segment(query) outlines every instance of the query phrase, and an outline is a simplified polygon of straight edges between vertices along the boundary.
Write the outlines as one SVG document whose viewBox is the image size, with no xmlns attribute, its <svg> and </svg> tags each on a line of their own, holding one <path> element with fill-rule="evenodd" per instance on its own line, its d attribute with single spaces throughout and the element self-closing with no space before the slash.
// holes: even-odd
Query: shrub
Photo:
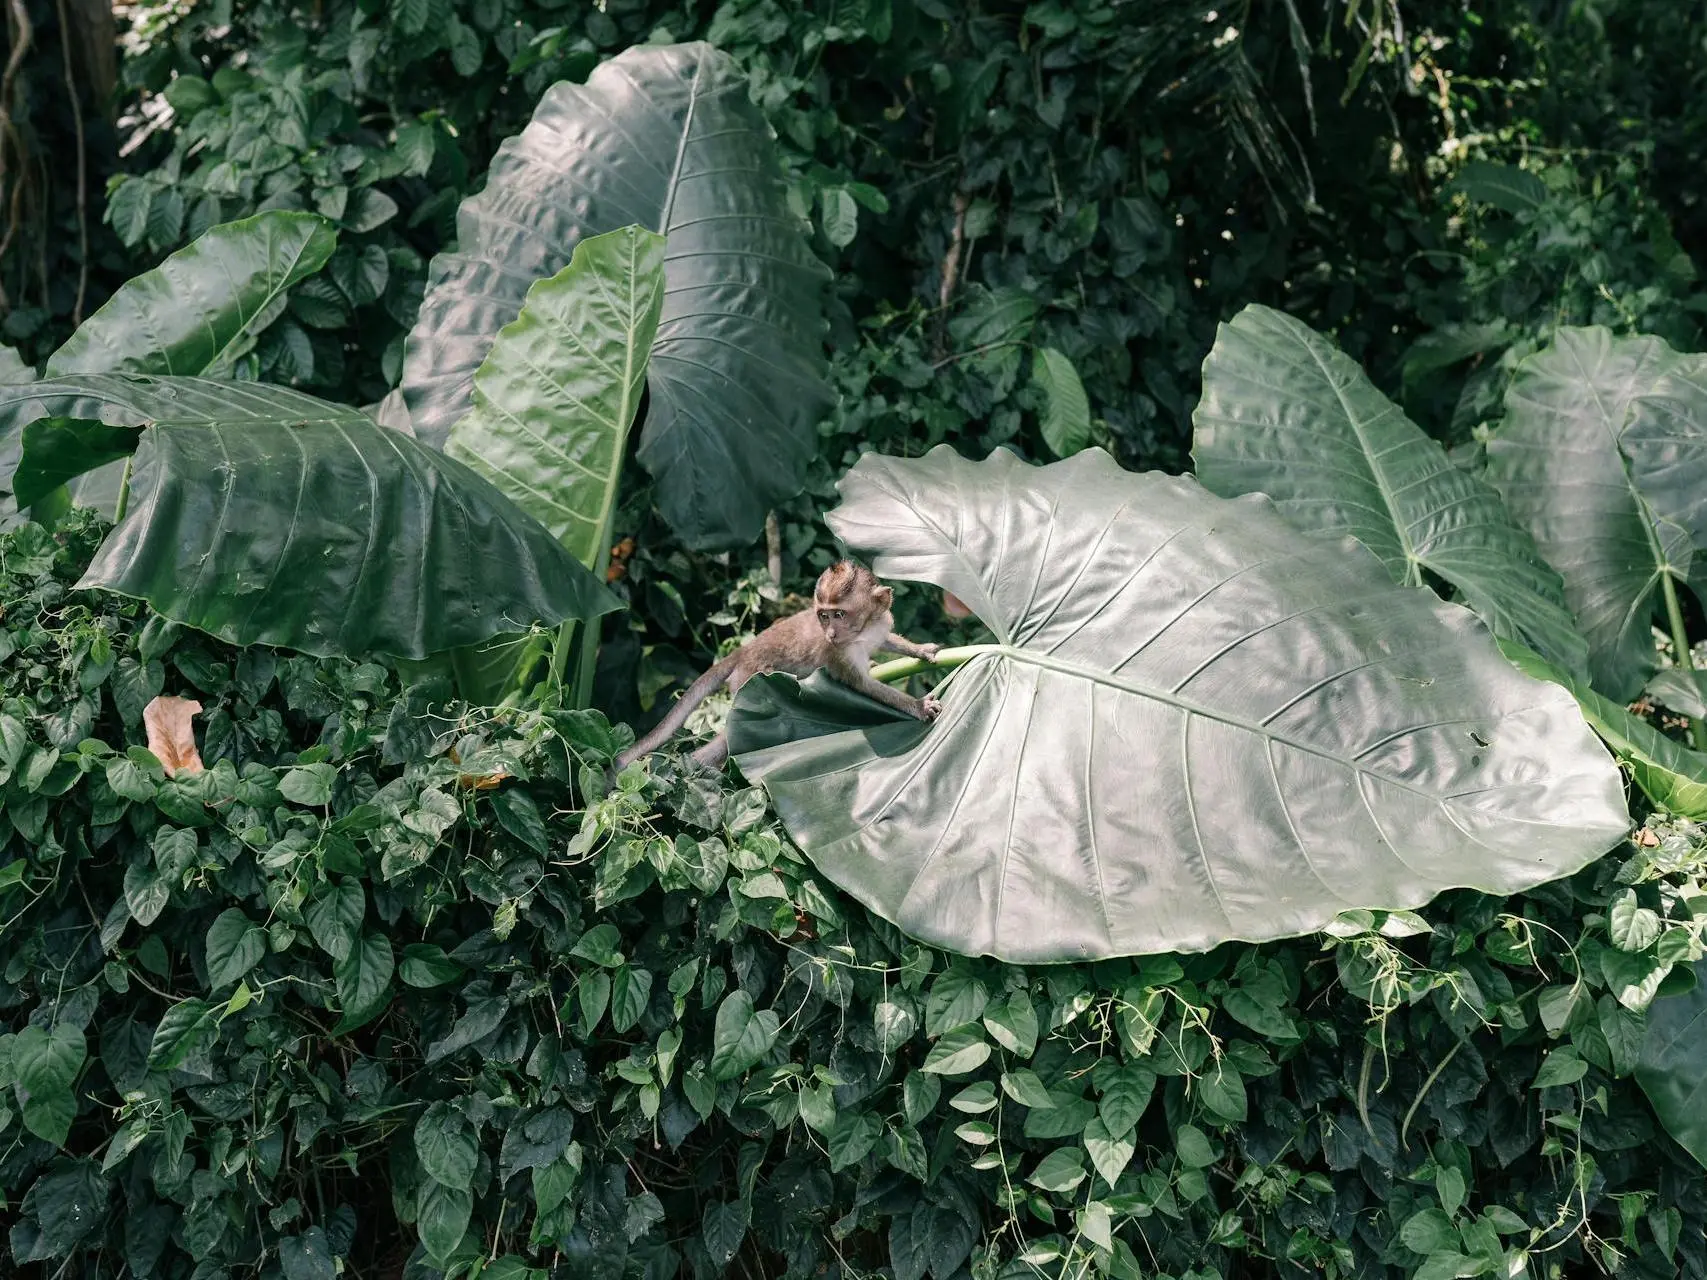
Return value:
<svg viewBox="0 0 1707 1280">
<path fill-rule="evenodd" d="M 824 886 L 751 791 L 664 766 L 606 795 L 599 765 L 625 737 L 592 712 L 465 713 L 380 666 L 232 648 L 151 618 L 141 606 L 71 589 L 101 531 L 82 513 L 52 536 L 33 524 L 0 538 L 5 600 L 0 746 L 6 842 L 0 856 L 1 1166 L 14 1264 L 67 1259 L 86 1274 L 328 1276 L 401 1263 L 414 1275 L 817 1276 L 1225 1275 L 1248 1267 L 1345 1275 L 1574 1274 L 1591 1263 L 1629 1276 L 1707 1272 L 1707 1199 L 1698 1167 L 1662 1133 L 1634 1081 L 1646 1005 L 1700 946 L 1687 906 L 1707 862 L 1694 827 L 1662 824 L 1576 877 L 1509 900 L 1451 893 L 1419 916 L 1356 913 L 1323 939 L 1035 970 L 949 957 L 911 942 Z M 142 743 L 142 709 L 158 693 L 195 697 L 203 771 L 169 776 Z"/>
</svg>

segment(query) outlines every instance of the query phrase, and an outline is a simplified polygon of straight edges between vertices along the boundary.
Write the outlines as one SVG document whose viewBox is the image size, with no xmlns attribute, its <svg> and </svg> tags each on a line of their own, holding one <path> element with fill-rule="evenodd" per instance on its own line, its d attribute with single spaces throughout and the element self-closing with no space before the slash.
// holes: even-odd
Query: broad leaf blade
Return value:
<svg viewBox="0 0 1707 1280">
<path fill-rule="evenodd" d="M 1656 806 L 1675 814 L 1692 818 L 1707 818 L 1707 757 L 1666 736 L 1622 705 L 1597 693 L 1586 681 L 1566 673 L 1520 646 L 1501 641 L 1502 651 L 1519 669 L 1536 678 L 1550 680 L 1569 690 L 1579 703 L 1584 717 L 1621 761 L 1630 769 L 1635 782 Z"/>
<path fill-rule="evenodd" d="M 277 314 L 275 309 L 286 289 L 323 268 L 336 247 L 337 235 L 331 223 L 316 214 L 274 210 L 212 228 L 153 269 L 128 281 L 48 359 L 46 377 L 101 373 L 196 375 L 226 367 L 251 344 L 258 329 Z"/>
<path fill-rule="evenodd" d="M 44 412 L 148 427 L 135 454 L 130 511 L 108 537 L 80 584 L 147 599 L 160 613 L 238 644 L 267 643 L 321 655 L 375 653 L 412 657 L 477 642 L 522 622 L 594 617 L 617 606 L 617 600 L 539 526 L 466 466 L 374 422 L 360 411 L 267 385 L 109 375 L 57 380 L 0 391 L 0 412 Z"/>
<path fill-rule="evenodd" d="M 1687 532 L 1695 555 L 1690 564 L 1698 581 L 1707 561 L 1707 487 L 1707 357 L 1685 355 L 1631 404 L 1628 422 L 1618 440 L 1633 484 L 1657 519 Z"/>
<path fill-rule="evenodd" d="M 635 47 L 599 66 L 584 86 L 561 82 L 546 93 L 527 128 L 499 148 L 484 192 L 462 203 L 458 217 L 459 250 L 436 258 L 405 360 L 403 386 L 416 434 L 439 445 L 472 402 L 473 379 L 500 329 L 515 318 L 532 283 L 561 271 L 581 239 L 633 224 L 667 235 L 666 292 L 648 374 L 650 402 L 639 458 L 657 480 L 657 503 L 683 540 L 696 547 L 728 546 L 756 537 L 767 509 L 798 491 L 817 444 L 815 424 L 830 401 L 822 373 L 823 293 L 828 272 L 809 251 L 801 225 L 787 206 L 769 127 L 749 99 L 746 78 L 729 58 L 704 44 Z"/>
<path fill-rule="evenodd" d="M 1695 986 L 1685 994 L 1656 999 L 1647 1011 L 1641 1058 L 1635 1075 L 1665 1130 L 1701 1164 L 1707 1167 L 1707 1075 L 1701 1068 L 1707 1057 L 1707 960 L 1694 963 Z"/>
<path fill-rule="evenodd" d="M 520 317 L 501 331 L 475 378 L 474 408 L 451 431 L 446 451 L 470 465 L 547 528 L 586 567 L 597 570 L 609 552 L 605 542 L 630 426 L 637 411 L 663 296 L 664 238 L 640 228 L 632 227 L 582 240 L 567 268 L 530 289 Z"/>
<path fill-rule="evenodd" d="M 1657 665 L 1649 626 L 1661 575 L 1671 570 L 1685 577 L 1690 557 L 1685 533 L 1674 525 L 1655 522 L 1626 471 L 1618 443 L 1634 399 L 1650 391 L 1680 359 L 1662 340 L 1647 337 L 1618 339 L 1598 328 L 1560 329 L 1552 345 L 1521 363 L 1507 392 L 1505 419 L 1487 445 L 1487 477 L 1500 491 L 1513 518 L 1530 532 L 1545 559 L 1562 575 L 1567 601 L 1590 648 L 1589 672 L 1597 689 L 1618 700 L 1635 696 Z"/>
<path fill-rule="evenodd" d="M 1565 692 L 1515 673 L 1469 612 L 1392 584 L 1376 561 L 1350 541 L 1329 544 L 1291 529 L 1266 499 L 1217 500 L 1189 479 L 1123 472 L 1099 449 L 1037 469 L 1002 451 L 973 464 L 944 447 L 913 461 L 866 455 L 847 476 L 830 526 L 851 547 L 874 552 L 879 576 L 928 581 L 967 601 L 1002 642 L 955 673 L 935 724 L 858 725 L 796 743 L 775 739 L 746 708 L 784 678 L 748 682 L 730 726 L 742 769 L 764 782 L 794 836 L 830 878 L 915 937 L 940 946 L 1027 962 L 1209 948 L 1229 939 L 1266 939 L 1318 929 L 1347 907 L 1414 907 L 1451 885 L 1508 893 L 1575 870 L 1605 851 L 1628 830 L 1618 773 Z"/>
<path fill-rule="evenodd" d="M 1543 205 L 1547 195 L 1547 187 L 1540 177 L 1514 166 L 1484 161 L 1469 161 L 1446 187 L 1446 191 L 1463 193 L 1472 203 L 1486 204 L 1513 214 L 1531 212 Z"/>
<path fill-rule="evenodd" d="M 1034 358 L 1033 377 L 1045 396 L 1040 430 L 1048 447 L 1059 458 L 1069 457 L 1083 449 L 1090 442 L 1091 422 L 1088 400 L 1077 371 L 1069 358 L 1057 349 L 1045 347 L 1038 350 Z"/>
<path fill-rule="evenodd" d="M 1326 339 L 1285 314 L 1253 304 L 1221 328 L 1204 368 L 1204 393 L 1194 416 L 1193 453 L 1196 473 L 1205 486 L 1223 496 L 1266 492 L 1290 521 L 1302 529 L 1351 535 L 1381 558 L 1397 583 L 1419 585 L 1425 568 L 1452 583 L 1497 635 L 1520 639 L 1571 670 L 1585 670 L 1588 649 L 1564 603 L 1560 576 L 1542 560 L 1532 538 L 1512 521 L 1495 490 L 1451 462 L 1444 451 L 1377 389 L 1357 364 Z"/>
<path fill-rule="evenodd" d="M 22 450 L 12 482 L 14 499 L 21 508 L 35 504 L 72 479 L 104 464 L 130 456 L 136 447 L 138 432 L 135 428 L 115 427 L 89 420 L 50 418 L 28 422 L 22 429 Z"/>
</svg>

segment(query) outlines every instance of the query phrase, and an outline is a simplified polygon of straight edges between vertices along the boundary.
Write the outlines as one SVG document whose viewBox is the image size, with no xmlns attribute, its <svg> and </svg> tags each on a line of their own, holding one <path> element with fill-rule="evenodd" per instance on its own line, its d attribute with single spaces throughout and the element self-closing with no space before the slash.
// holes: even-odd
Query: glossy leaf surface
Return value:
<svg viewBox="0 0 1707 1280">
<path fill-rule="evenodd" d="M 137 426 L 149 423 L 135 455 L 129 511 L 105 542 L 81 584 L 144 598 L 165 615 L 239 644 L 268 643 L 317 654 L 374 652 L 413 657 L 479 641 L 520 621 L 585 618 L 617 607 L 616 599 L 538 525 L 467 467 L 351 409 L 267 385 L 109 375 L 38 382 L 0 397 L 0 413 L 36 411 Z"/>
<path fill-rule="evenodd" d="M 1348 540 L 1330 544 L 1292 529 L 1265 498 L 1216 499 L 1191 479 L 1123 472 L 1099 449 L 1038 469 L 1002 451 L 974 464 L 941 447 L 917 461 L 866 455 L 844 479 L 830 525 L 849 547 L 874 554 L 878 576 L 932 582 L 967 602 L 999 640 L 954 674 L 936 723 L 899 722 L 881 708 L 822 697 L 782 676 L 748 682 L 730 726 L 741 769 L 764 783 L 789 830 L 829 878 L 917 938 L 955 950 L 1031 962 L 1212 947 L 1230 938 L 1265 939 L 1315 930 L 1349 907 L 1414 907 L 1450 885 L 1507 893 L 1578 869 L 1616 842 L 1628 827 L 1618 772 L 1564 691 L 1516 673 L 1468 611 L 1393 585 L 1377 561 Z"/>
<path fill-rule="evenodd" d="M 1194 472 L 1206 487 L 1226 498 L 1256 491 L 1268 494 L 1290 522 L 1304 529 L 1351 535 L 1378 556 L 1398 583 L 1420 586 L 1425 569 L 1452 583 L 1497 635 L 1520 639 L 1569 669 L 1585 670 L 1588 649 L 1565 605 L 1560 575 L 1543 561 L 1532 538 L 1509 517 L 1497 491 L 1451 462 L 1444 451 L 1377 389 L 1358 364 L 1306 325 L 1278 311 L 1252 304 L 1221 328 L 1204 368 L 1204 394 L 1194 414 Z"/>
<path fill-rule="evenodd" d="M 1648 1008 L 1641 1058 L 1635 1075 L 1666 1131 L 1699 1162 L 1707 1167 L 1707 1073 L 1702 1070 L 1707 1058 L 1707 960 L 1694 964 L 1695 986 L 1687 993 L 1658 999 Z"/>
<path fill-rule="evenodd" d="M 1633 484 L 1657 518 L 1688 533 L 1695 554 L 1690 563 L 1699 588 L 1707 553 L 1707 357 L 1684 355 L 1646 393 L 1635 398 L 1619 442 Z"/>
<path fill-rule="evenodd" d="M 416 434 L 438 445 L 472 403 L 473 380 L 501 328 L 515 319 L 531 286 L 569 264 L 573 247 L 589 236 L 635 224 L 667 236 L 665 293 L 648 375 L 650 398 L 638 456 L 656 479 L 658 505 L 682 539 L 695 547 L 727 546 L 755 538 L 768 508 L 797 492 L 817 444 L 816 425 L 830 398 L 823 377 L 823 293 L 828 273 L 809 250 L 800 222 L 788 209 L 769 127 L 748 96 L 748 81 L 731 60 L 705 44 L 634 47 L 598 67 L 584 86 L 562 81 L 544 95 L 528 128 L 499 147 L 485 191 L 464 202 L 458 213 L 458 252 L 437 257 L 404 362 L 403 387 Z"/>
<path fill-rule="evenodd" d="M 325 266 L 336 247 L 337 235 L 331 223 L 314 213 L 271 211 L 213 227 L 153 269 L 129 280 L 48 359 L 46 377 L 98 373 L 197 375 L 220 370 L 248 349 L 259 329 L 275 317 L 287 289 Z"/>
<path fill-rule="evenodd" d="M 568 268 L 532 286 L 520 316 L 501 331 L 475 378 L 474 408 L 452 428 L 446 451 L 475 469 L 552 532 L 572 555 L 589 568 L 598 568 L 609 551 L 604 544 L 631 425 L 639 404 L 663 295 L 664 238 L 632 226 L 580 241 Z"/>
<path fill-rule="evenodd" d="M 22 427 L 22 448 L 12 483 L 14 501 L 25 508 L 47 496 L 68 481 L 99 466 L 130 456 L 137 444 L 137 430 L 83 419 L 38 418 Z"/>
<path fill-rule="evenodd" d="M 1629 770 L 1636 783 L 1656 806 L 1679 816 L 1707 819 L 1707 757 L 1666 735 L 1619 703 L 1598 694 L 1585 680 L 1560 670 L 1522 647 L 1502 642 L 1502 650 L 1519 669 L 1537 678 L 1551 680 L 1568 689 L 1578 701 L 1585 719 Z"/>
<path fill-rule="evenodd" d="M 1687 532 L 1676 524 L 1655 519 L 1626 470 L 1619 442 L 1635 398 L 1651 391 L 1680 360 L 1676 353 L 1655 337 L 1615 338 L 1603 328 L 1560 329 L 1553 345 L 1522 362 L 1507 391 L 1503 423 L 1487 444 L 1487 478 L 1499 489 L 1512 516 L 1531 533 L 1544 558 L 1563 576 L 1565 596 L 1590 647 L 1589 672 L 1597 689 L 1615 699 L 1633 698 L 1657 666 L 1649 628 L 1662 574 L 1687 577 L 1691 558 Z"/>
</svg>

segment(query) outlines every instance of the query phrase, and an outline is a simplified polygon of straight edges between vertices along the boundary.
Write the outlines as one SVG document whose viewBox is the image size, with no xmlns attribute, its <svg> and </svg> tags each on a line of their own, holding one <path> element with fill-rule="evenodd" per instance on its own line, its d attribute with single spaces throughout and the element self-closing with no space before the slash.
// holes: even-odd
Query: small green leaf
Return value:
<svg viewBox="0 0 1707 1280">
<path fill-rule="evenodd" d="M 478 1147 L 474 1128 L 465 1115 L 445 1100 L 430 1105 L 417 1121 L 414 1131 L 414 1146 L 422 1167 L 430 1177 L 449 1188 L 465 1190 L 470 1187 L 478 1162 Z"/>
<path fill-rule="evenodd" d="M 835 1172 L 859 1162 L 871 1151 L 881 1133 L 882 1125 L 877 1116 L 855 1111 L 843 1111 L 825 1139 L 831 1158 L 831 1171 Z"/>
<path fill-rule="evenodd" d="M 73 1086 L 87 1056 L 84 1032 L 66 1022 L 57 1022 L 50 1031 L 34 1025 L 24 1027 L 12 1042 L 12 1075 L 24 1125 L 32 1134 L 56 1147 L 64 1146 L 78 1107 Z"/>
<path fill-rule="evenodd" d="M 1116 1133 L 1109 1130 L 1100 1118 L 1091 1120 L 1083 1132 L 1084 1145 L 1096 1170 L 1110 1186 L 1114 1185 L 1129 1163 L 1136 1149 L 1135 1130 L 1129 1129 Z"/>
<path fill-rule="evenodd" d="M 209 928 L 206 941 L 206 958 L 210 987 L 215 990 L 235 982 L 246 975 L 265 955 L 267 947 L 265 931 L 248 918 L 241 909 L 231 908 L 221 913 Z"/>
<path fill-rule="evenodd" d="M 822 225 L 826 238 L 834 247 L 841 248 L 851 244 L 857 234 L 858 208 L 853 196 L 845 189 L 838 186 L 821 190 Z"/>
<path fill-rule="evenodd" d="M 939 976 L 932 985 L 926 1002 L 925 1029 L 928 1036 L 938 1037 L 948 1030 L 978 1020 L 988 1004 L 988 993 L 983 983 L 962 968 L 950 968 Z"/>
<path fill-rule="evenodd" d="M 1079 1147 L 1074 1146 L 1055 1149 L 1044 1157 L 1027 1181 L 1045 1191 L 1067 1193 L 1077 1187 L 1088 1175 L 1084 1167 L 1085 1152 Z"/>
<path fill-rule="evenodd" d="M 721 1269 L 734 1257 L 746 1235 L 750 1215 L 746 1202 L 740 1200 L 732 1202 L 714 1202 L 707 1208 L 702 1223 L 701 1239 L 714 1267 Z"/>
<path fill-rule="evenodd" d="M 170 885 L 151 865 L 137 864 L 126 868 L 123 888 L 126 904 L 133 918 L 143 927 L 151 926 L 167 905 L 170 895 Z"/>
<path fill-rule="evenodd" d="M 1454 1165 L 1442 1165 L 1437 1169 L 1435 1177 L 1435 1188 L 1443 1210 L 1449 1218 L 1455 1216 L 1464 1203 L 1466 1195 L 1466 1178 Z"/>
<path fill-rule="evenodd" d="M 279 1241 L 279 1259 L 285 1280 L 335 1280 L 337 1269 L 326 1234 L 320 1226 L 312 1226 L 300 1235 L 283 1237 Z"/>
<path fill-rule="evenodd" d="M 214 1038 L 223 1006 L 196 999 L 187 999 L 174 1005 L 164 1014 L 153 1035 L 147 1061 L 150 1070 L 168 1071 L 179 1067 L 194 1053 Z"/>
<path fill-rule="evenodd" d="M 1098 1104 L 1099 1115 L 1110 1133 L 1120 1133 L 1133 1129 L 1146 1110 L 1154 1089 L 1156 1077 L 1151 1069 L 1133 1064 L 1127 1064 L 1110 1073 Z"/>
<path fill-rule="evenodd" d="M 715 1020 L 711 1069 L 713 1079 L 720 1081 L 740 1076 L 757 1063 L 768 1053 L 780 1030 L 780 1019 L 773 1010 L 755 1011 L 753 1000 L 745 991 L 737 990 L 724 999 L 719 1008 Z"/>
<path fill-rule="evenodd" d="M 1004 1049 L 1022 1059 L 1029 1059 L 1035 1050 L 1038 1032 L 1038 1022 L 1029 995 L 1022 991 L 1012 993 L 1005 1002 L 991 1007 L 984 1013 L 983 1024 L 990 1035 Z"/>
<path fill-rule="evenodd" d="M 1176 1148 L 1182 1164 L 1189 1169 L 1201 1169 L 1213 1164 L 1218 1158 L 1207 1136 L 1195 1126 L 1188 1124 L 1179 1127 L 1175 1134 Z"/>
<path fill-rule="evenodd" d="M 1663 927 L 1660 916 L 1651 909 L 1639 906 L 1635 890 L 1627 888 L 1611 902 L 1608 914 L 1608 931 L 1613 944 L 1622 951 L 1637 952 L 1644 950 L 1658 939 Z"/>
<path fill-rule="evenodd" d="M 311 807 L 322 807 L 330 802 L 337 771 L 332 765 L 323 762 L 291 768 L 279 780 L 279 790 L 284 799 L 295 804 Z"/>
<path fill-rule="evenodd" d="M 353 879 L 346 879 L 337 884 L 323 886 L 310 903 L 304 914 L 309 931 L 317 945 L 337 962 L 345 961 L 357 942 L 365 914 L 366 898 L 360 882 Z"/>
<path fill-rule="evenodd" d="M 1589 1064 L 1580 1057 L 1575 1049 L 1567 1046 L 1562 1046 L 1553 1050 L 1544 1058 L 1530 1087 L 1538 1089 L 1572 1084 L 1582 1079 L 1587 1073 Z"/>
<path fill-rule="evenodd" d="M 1083 450 L 1090 441 L 1091 421 L 1088 400 L 1077 371 L 1069 358 L 1056 348 L 1044 347 L 1035 352 L 1032 377 L 1044 394 L 1041 430 L 1045 442 L 1057 458 L 1066 458 Z"/>
<path fill-rule="evenodd" d="M 1412 1214 L 1401 1227 L 1400 1238 L 1407 1249 L 1424 1256 L 1459 1249 L 1459 1236 L 1447 1213 L 1437 1208 L 1428 1208 Z"/>
<path fill-rule="evenodd" d="M 892 1053 L 909 1040 L 917 1029 L 917 1020 L 911 1005 L 882 999 L 875 1006 L 872 1014 L 879 1052 Z"/>
<path fill-rule="evenodd" d="M 444 1261 L 459 1246 L 469 1225 L 472 1209 L 472 1196 L 468 1190 L 448 1187 L 437 1181 L 429 1179 L 423 1181 L 417 1192 L 416 1204 L 417 1226 L 422 1244 L 430 1257 L 436 1261 Z"/>
<path fill-rule="evenodd" d="M 612 981 L 611 1012 L 612 1029 L 619 1034 L 625 1033 L 634 1027 L 644 1012 L 651 993 L 653 975 L 649 970 L 632 965 L 625 965 L 615 971 Z"/>
<path fill-rule="evenodd" d="M 621 934 L 615 925 L 605 923 L 594 927 L 581 935 L 570 952 L 572 956 L 584 959 L 606 968 L 613 968 L 622 963 L 623 959 L 620 948 Z"/>
<path fill-rule="evenodd" d="M 334 1035 L 343 1035 L 362 1026 L 383 1011 L 389 1001 L 391 980 L 394 970 L 394 957 L 389 941 L 379 933 L 368 933 L 334 969 L 334 979 L 342 1016 L 333 1029 Z"/>
<path fill-rule="evenodd" d="M 576 992 L 581 1012 L 580 1022 L 583 1034 L 590 1036 L 609 1007 L 612 984 L 610 975 L 601 971 L 595 971 L 584 975 L 577 982 Z"/>
<path fill-rule="evenodd" d="M 1208 1065 L 1194 1082 L 1198 1098 L 1205 1110 L 1218 1119 L 1231 1123 L 1243 1123 L 1247 1116 L 1248 1105 L 1245 1086 L 1239 1073 L 1226 1059 Z"/>
<path fill-rule="evenodd" d="M 1000 1083 L 1003 1091 L 1017 1102 L 1028 1107 L 1048 1109 L 1054 1107 L 1055 1103 L 1049 1092 L 1035 1072 L 1024 1068 L 1002 1074 Z"/>
<path fill-rule="evenodd" d="M 424 943 L 409 943 L 403 949 L 399 972 L 402 981 L 408 986 L 426 989 L 442 986 L 459 978 L 465 970 L 438 946 Z"/>
<path fill-rule="evenodd" d="M 991 1047 L 982 1037 L 976 1025 L 966 1025 L 946 1034 L 931 1048 L 921 1068 L 923 1072 L 951 1076 L 965 1075 L 981 1067 L 991 1054 Z"/>
</svg>

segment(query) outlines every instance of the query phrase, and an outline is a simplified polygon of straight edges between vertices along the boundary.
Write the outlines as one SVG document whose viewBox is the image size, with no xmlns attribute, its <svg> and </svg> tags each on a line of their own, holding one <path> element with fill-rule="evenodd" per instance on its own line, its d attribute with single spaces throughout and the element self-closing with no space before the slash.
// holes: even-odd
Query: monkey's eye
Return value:
<svg viewBox="0 0 1707 1280">
<path fill-rule="evenodd" d="M 842 610 L 834 610 L 834 617 L 838 620 L 842 620 L 846 613 Z"/>
</svg>

